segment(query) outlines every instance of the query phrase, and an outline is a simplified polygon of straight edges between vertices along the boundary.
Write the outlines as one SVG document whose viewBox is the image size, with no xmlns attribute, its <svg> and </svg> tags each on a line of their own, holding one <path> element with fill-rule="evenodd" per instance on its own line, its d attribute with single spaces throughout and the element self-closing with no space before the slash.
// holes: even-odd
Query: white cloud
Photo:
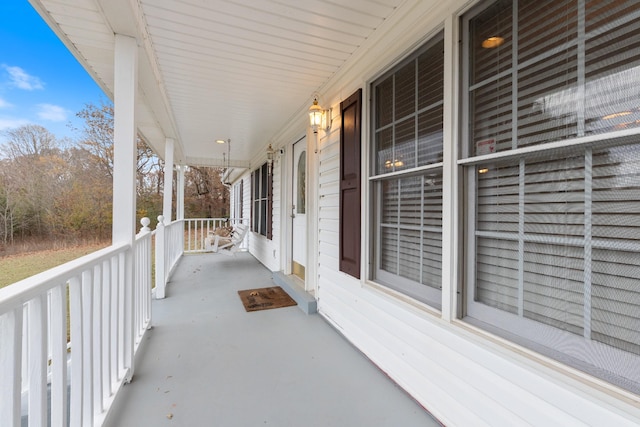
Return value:
<svg viewBox="0 0 640 427">
<path fill-rule="evenodd" d="M 30 75 L 21 68 L 17 66 L 2 65 L 8 73 L 10 78 L 10 84 L 20 89 L 29 90 L 44 89 L 44 84 L 38 77 Z"/>
<path fill-rule="evenodd" d="M 28 120 L 19 118 L 1 118 L 0 116 L 0 131 L 10 129 L 17 128 L 21 126 L 26 125 L 30 123 Z"/>
<path fill-rule="evenodd" d="M 37 114 L 40 119 L 45 120 L 57 122 L 61 122 L 67 120 L 68 112 L 67 110 L 60 106 L 55 105 L 51 104 L 38 104 L 38 110 Z"/>
<path fill-rule="evenodd" d="M 3 108 L 10 108 L 14 105 L 11 104 L 7 101 L 2 98 L 0 98 L 0 109 Z"/>
</svg>

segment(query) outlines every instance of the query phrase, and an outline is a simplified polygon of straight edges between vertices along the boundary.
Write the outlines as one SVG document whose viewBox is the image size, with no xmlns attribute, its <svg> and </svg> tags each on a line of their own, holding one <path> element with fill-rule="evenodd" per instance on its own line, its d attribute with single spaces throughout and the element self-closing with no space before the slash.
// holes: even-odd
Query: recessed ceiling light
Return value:
<svg viewBox="0 0 640 427">
<path fill-rule="evenodd" d="M 482 47 L 485 48 L 489 49 L 498 47 L 504 43 L 504 38 L 497 36 L 493 36 L 488 38 L 482 42 Z"/>
<path fill-rule="evenodd" d="M 219 144 L 223 144 L 227 141 L 221 139 L 217 139 L 216 142 L 217 143 Z"/>
</svg>

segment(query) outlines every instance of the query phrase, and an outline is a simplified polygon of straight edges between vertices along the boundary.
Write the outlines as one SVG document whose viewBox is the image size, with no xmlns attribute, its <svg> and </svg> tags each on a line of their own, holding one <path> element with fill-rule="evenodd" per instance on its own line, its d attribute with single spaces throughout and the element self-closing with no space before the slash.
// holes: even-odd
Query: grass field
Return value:
<svg viewBox="0 0 640 427">
<path fill-rule="evenodd" d="M 54 267 L 93 252 L 107 246 L 109 244 L 96 244 L 92 245 L 73 247 L 64 249 L 39 251 L 23 254 L 0 257 L 0 288 Z"/>
</svg>

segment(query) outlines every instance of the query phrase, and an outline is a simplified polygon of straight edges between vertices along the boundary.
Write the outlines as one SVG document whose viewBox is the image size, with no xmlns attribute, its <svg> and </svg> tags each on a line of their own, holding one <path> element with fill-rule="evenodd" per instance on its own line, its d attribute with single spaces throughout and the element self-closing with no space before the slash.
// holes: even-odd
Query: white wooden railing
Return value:
<svg viewBox="0 0 640 427">
<path fill-rule="evenodd" d="M 159 216 L 157 228 L 154 232 L 155 240 L 155 297 L 159 299 L 166 297 L 166 286 L 172 271 L 180 258 L 185 253 L 199 253 L 207 251 L 205 240 L 210 232 L 221 226 L 234 225 L 241 223 L 249 224 L 247 219 L 209 218 L 176 220 L 165 226 L 163 216 Z M 248 239 L 246 237 L 239 250 L 248 250 Z"/>
<path fill-rule="evenodd" d="M 150 322 L 151 312 L 151 233 L 146 225 L 136 237 L 134 245 L 116 244 L 11 285 L 0 290 L 0 425 L 15 427 L 21 426 L 23 416 L 28 417 L 28 426 L 93 426 L 102 424 L 116 395 L 124 383 L 131 380 L 134 370 L 134 355 Z"/>
</svg>

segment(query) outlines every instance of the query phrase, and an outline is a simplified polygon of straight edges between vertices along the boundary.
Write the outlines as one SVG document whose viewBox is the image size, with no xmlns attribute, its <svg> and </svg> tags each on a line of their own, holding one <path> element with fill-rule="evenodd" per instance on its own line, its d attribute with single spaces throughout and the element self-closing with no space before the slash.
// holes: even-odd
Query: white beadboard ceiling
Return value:
<svg viewBox="0 0 640 427">
<path fill-rule="evenodd" d="M 139 130 L 160 156 L 164 156 L 165 138 L 174 138 L 176 142 L 175 162 L 192 165 L 221 165 L 225 146 L 215 143 L 216 139 L 231 139 L 231 161 L 234 165 L 248 167 L 252 159 L 258 157 L 283 127 L 293 121 L 300 125 L 300 135 L 305 131 L 302 113 L 307 110 L 315 93 L 322 93 L 323 88 L 387 20 L 401 7 L 405 0 L 29 0 L 32 4 L 112 100 L 113 84 L 114 32 L 136 37 L 139 45 L 139 92 L 137 114 Z"/>
</svg>

